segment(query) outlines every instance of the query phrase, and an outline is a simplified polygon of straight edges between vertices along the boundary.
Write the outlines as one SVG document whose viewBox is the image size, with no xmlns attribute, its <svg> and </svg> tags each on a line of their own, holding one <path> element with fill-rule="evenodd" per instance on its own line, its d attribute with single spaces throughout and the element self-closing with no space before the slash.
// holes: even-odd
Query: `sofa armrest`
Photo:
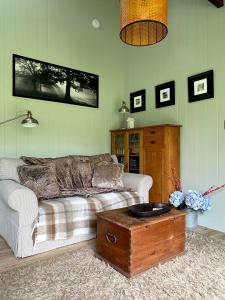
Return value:
<svg viewBox="0 0 225 300">
<path fill-rule="evenodd" d="M 134 190 L 139 193 L 139 195 L 143 197 L 145 202 L 149 202 L 149 191 L 152 186 L 153 182 L 152 177 L 147 175 L 130 173 L 124 173 L 123 178 L 123 182 L 125 187 L 130 188 Z"/>
<path fill-rule="evenodd" d="M 32 224 L 35 219 L 38 215 L 38 201 L 36 196 L 34 192 L 33 191 L 18 183 L 12 180 L 3 180 L 1 181 L 0 182 L 0 201 L 2 201 L 9 207 L 14 210 L 18 212 L 19 216 L 19 226 L 22 226 Z"/>
</svg>

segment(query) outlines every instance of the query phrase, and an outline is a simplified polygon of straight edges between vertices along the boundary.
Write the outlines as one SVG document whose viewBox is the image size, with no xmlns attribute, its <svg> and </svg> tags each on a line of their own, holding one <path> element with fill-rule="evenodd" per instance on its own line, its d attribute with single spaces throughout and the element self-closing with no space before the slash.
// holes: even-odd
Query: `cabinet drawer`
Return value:
<svg viewBox="0 0 225 300">
<path fill-rule="evenodd" d="M 144 147 L 159 148 L 163 147 L 164 141 L 164 128 L 162 127 L 150 127 L 152 128 L 148 128 L 144 129 L 144 137 L 143 141 Z"/>
</svg>

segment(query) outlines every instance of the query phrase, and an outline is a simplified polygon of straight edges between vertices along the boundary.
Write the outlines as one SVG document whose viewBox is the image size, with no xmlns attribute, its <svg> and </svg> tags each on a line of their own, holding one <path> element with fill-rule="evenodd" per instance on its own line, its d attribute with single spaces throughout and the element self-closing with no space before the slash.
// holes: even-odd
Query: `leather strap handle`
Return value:
<svg viewBox="0 0 225 300">
<path fill-rule="evenodd" d="M 110 243 L 112 244 L 116 244 L 118 239 L 117 238 L 114 234 L 108 231 L 105 233 L 106 240 Z"/>
</svg>

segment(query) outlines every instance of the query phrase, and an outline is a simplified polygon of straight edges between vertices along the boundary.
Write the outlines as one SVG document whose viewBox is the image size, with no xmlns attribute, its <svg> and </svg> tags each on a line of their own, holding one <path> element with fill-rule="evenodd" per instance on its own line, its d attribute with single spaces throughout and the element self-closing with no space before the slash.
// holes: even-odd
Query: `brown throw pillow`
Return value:
<svg viewBox="0 0 225 300">
<path fill-rule="evenodd" d="M 121 164 L 112 163 L 108 162 L 102 162 L 100 163 L 95 165 L 94 168 L 94 172 L 92 180 L 92 185 L 93 187 L 106 188 L 122 188 L 124 187 L 122 179 L 123 169 L 123 165 Z"/>
<path fill-rule="evenodd" d="M 73 181 L 71 175 L 71 170 L 72 158 L 69 156 L 54 158 L 42 158 L 28 157 L 22 156 L 21 159 L 26 163 L 30 165 L 39 165 L 48 164 L 50 163 L 55 165 L 57 181 L 59 186 L 60 191 L 68 190 L 72 190 L 74 188 Z"/>
<path fill-rule="evenodd" d="M 49 164 L 47 165 L 27 165 L 19 166 L 17 170 L 18 170 L 18 174 L 20 179 L 21 184 L 31 189 L 36 195 L 38 199 L 48 199 L 55 198 L 60 196 L 60 192 L 59 187 L 57 182 L 55 165 L 53 164 Z"/>
<path fill-rule="evenodd" d="M 109 162 L 113 162 L 111 155 L 108 153 L 104 154 L 90 156 L 82 155 L 71 155 L 63 157 L 49 158 L 42 158 L 30 157 L 22 156 L 21 159 L 26 163 L 30 165 L 41 165 L 45 164 L 54 163 L 56 167 L 56 175 L 59 188 L 62 193 L 70 192 L 75 189 L 79 188 L 88 188 L 92 186 L 92 179 L 94 167 L 97 164 L 104 161 Z"/>
<path fill-rule="evenodd" d="M 73 159 L 71 169 L 71 175 L 73 182 L 74 187 L 75 189 L 84 188 L 90 188 L 92 185 L 92 180 L 93 172 L 91 166 L 90 161 L 81 161 L 77 159 Z"/>
<path fill-rule="evenodd" d="M 104 162 L 113 162 L 113 160 L 110 154 L 108 153 L 104 153 L 106 154 L 102 154 L 90 156 L 91 165 L 94 170 L 94 166 L 99 163 Z"/>
<path fill-rule="evenodd" d="M 60 159 L 65 159 L 69 157 L 69 156 L 60 157 L 52 158 L 51 157 L 47 158 L 31 157 L 22 156 L 20 157 L 26 164 L 31 165 L 35 165 L 46 164 L 51 163 L 59 159 L 62 160 Z"/>
</svg>

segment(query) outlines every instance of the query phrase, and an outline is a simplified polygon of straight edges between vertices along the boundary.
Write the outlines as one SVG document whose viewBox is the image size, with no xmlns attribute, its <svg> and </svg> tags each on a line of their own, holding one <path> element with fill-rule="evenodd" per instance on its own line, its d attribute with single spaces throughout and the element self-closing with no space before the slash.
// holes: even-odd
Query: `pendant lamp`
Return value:
<svg viewBox="0 0 225 300">
<path fill-rule="evenodd" d="M 166 37 L 168 31 L 167 24 L 167 0 L 120 0 L 120 22 L 121 26 L 120 37 L 123 42 L 130 45 L 137 46 L 145 46 L 154 44 L 159 42 Z"/>
</svg>

